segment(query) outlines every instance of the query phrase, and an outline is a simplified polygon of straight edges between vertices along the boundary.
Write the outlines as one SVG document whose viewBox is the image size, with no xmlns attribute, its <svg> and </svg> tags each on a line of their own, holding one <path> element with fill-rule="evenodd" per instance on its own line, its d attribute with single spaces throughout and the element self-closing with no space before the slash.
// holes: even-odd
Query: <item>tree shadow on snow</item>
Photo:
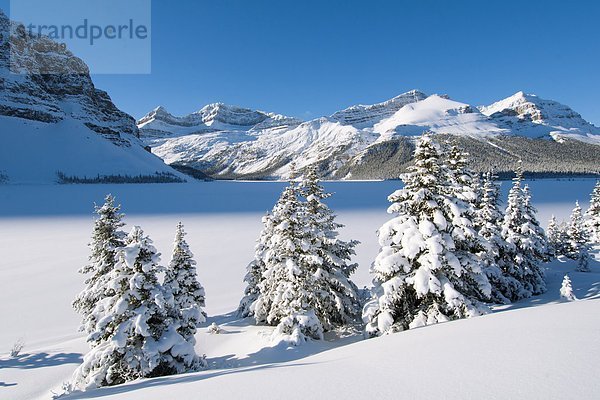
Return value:
<svg viewBox="0 0 600 400">
<path fill-rule="evenodd" d="M 283 368 L 287 368 L 310 365 L 308 362 L 303 364 L 283 365 L 264 365 L 239 369 L 219 370 L 209 370 L 201 372 L 176 375 L 157 378 L 146 379 L 137 381 L 131 383 L 97 389 L 86 392 L 77 392 L 66 397 L 69 399 L 78 399 L 99 398 L 121 394 L 145 388 L 150 388 L 160 386 L 166 386 L 184 383 L 190 383 L 227 375 L 235 373 L 240 373 L 249 372 L 266 369 Z"/>
<path fill-rule="evenodd" d="M 546 292 L 542 294 L 506 305 L 498 305 L 493 307 L 495 312 L 499 312 L 543 305 L 565 302 L 567 300 L 561 299 L 560 292 L 563 278 L 567 273 L 571 279 L 574 293 L 579 300 L 595 299 L 600 298 L 600 263 L 590 261 L 591 272 L 580 272 L 576 271 L 576 265 L 575 261 L 563 259 L 563 260 L 556 260 L 546 265 L 545 273 L 547 286 Z"/>
<path fill-rule="evenodd" d="M 23 369 L 32 369 L 56 366 L 66 364 L 80 364 L 82 361 L 82 354 L 76 353 L 57 353 L 51 355 L 42 351 L 41 353 L 29 354 L 23 354 L 13 358 L 0 359 L 0 369 L 8 368 Z"/>
</svg>

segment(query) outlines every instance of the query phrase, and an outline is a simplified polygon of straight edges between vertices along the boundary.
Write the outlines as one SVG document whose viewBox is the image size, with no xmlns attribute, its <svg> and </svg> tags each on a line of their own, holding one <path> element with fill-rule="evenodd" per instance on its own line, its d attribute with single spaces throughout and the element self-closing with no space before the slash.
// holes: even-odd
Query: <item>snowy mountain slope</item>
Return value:
<svg viewBox="0 0 600 400">
<path fill-rule="evenodd" d="M 49 123 L 5 116 L 0 116 L 2 144 L 0 148 L 0 169 L 8 178 L 8 183 L 53 183 L 58 181 L 57 171 L 69 177 L 94 178 L 99 175 L 104 176 L 118 175 L 131 177 L 139 175 L 151 176 L 157 173 L 164 173 L 175 178 L 181 175 L 163 163 L 161 159 L 147 152 L 136 137 L 120 136 L 128 145 L 118 145 L 89 129 L 78 120 L 67 118 L 55 123 Z"/>
<path fill-rule="evenodd" d="M 300 124 L 295 128 L 287 130 L 273 128 L 264 130 L 257 136 L 249 132 L 229 131 L 183 136 L 171 139 L 159 139 L 147 142 L 153 147 L 153 153 L 163 158 L 168 164 L 189 166 L 213 175 L 225 178 L 242 176 L 251 177 L 278 177 L 288 173 L 291 162 L 295 161 L 299 168 L 314 163 L 328 162 L 328 169 L 334 170 L 343 164 L 358 151 L 374 140 L 375 136 L 368 136 L 354 127 L 323 118 Z"/>
<path fill-rule="evenodd" d="M 390 134 L 395 135 L 408 136 L 419 135 L 424 131 L 457 135 L 464 135 L 483 136 L 497 134 L 506 134 L 510 131 L 498 127 L 485 116 L 467 104 L 455 101 L 436 95 L 432 95 L 421 101 L 406 105 L 388 118 L 382 120 L 374 125 L 373 131 L 381 135 L 379 141 L 388 140 Z"/>
<path fill-rule="evenodd" d="M 204 372 L 141 381 L 69 397 L 81 398 L 162 400 L 168 398 L 255 399 L 315 397 L 357 399 L 374 397 L 398 399 L 398 389 L 410 399 L 539 399 L 557 398 L 596 399 L 598 391 L 599 321 L 595 316 L 600 306 L 600 264 L 592 264 L 593 273 L 577 273 L 573 262 L 548 265 L 548 293 L 499 309 L 493 315 L 434 326 L 366 341 L 349 333 L 297 348 L 272 347 L 267 335 L 272 328 L 251 326 L 247 320 L 237 320 L 229 313 L 236 308 L 244 288 L 243 277 L 261 227 L 260 218 L 275 202 L 283 184 L 268 182 L 204 182 L 179 185 L 99 185 L 45 186 L 19 185 L 4 187 L 0 199 L 0 232 L 4 245 L 0 260 L 0 311 L 5 322 L 0 334 L 0 398 L 15 400 L 49 399 L 72 374 L 87 349 L 82 333 L 77 333 L 78 318 L 69 305 L 84 283 L 77 269 L 87 262 L 92 206 L 111 191 L 123 205 L 128 229 L 139 223 L 163 253 L 163 263 L 167 263 L 177 222 L 184 220 L 190 245 L 198 262 L 199 281 L 206 287 L 208 323 L 217 322 L 224 331 L 218 335 L 207 334 L 206 325 L 199 330 L 197 352 L 206 354 L 211 368 Z M 354 281 L 361 287 L 370 283 L 369 266 L 379 247 L 375 230 L 388 219 L 386 195 L 398 187 L 398 182 L 326 182 L 328 190 L 337 192 L 329 201 L 346 226 L 341 237 L 361 240 L 355 261 L 360 264 Z M 541 222 L 556 214 L 559 219 L 567 218 L 576 199 L 586 199 L 595 184 L 593 180 L 539 180 L 530 182 Z M 579 303 L 560 304 L 558 289 L 565 272 L 570 274 Z M 24 337 L 26 343 L 21 356 L 11 360 L 6 354 L 17 338 Z M 293 381 L 310 388 L 309 394 L 293 385 Z M 503 198 L 511 185 L 503 184 Z"/>
<path fill-rule="evenodd" d="M 47 38 L 28 35 L 22 25 L 11 22 L 0 10 L 0 142 L 0 170 L 10 183 L 55 182 L 59 171 L 71 176 L 94 178 L 98 175 L 153 175 L 158 172 L 180 176 L 177 172 L 143 149 L 143 143 L 138 139 L 139 131 L 132 117 L 116 108 L 107 93 L 95 88 L 85 63 L 60 45 Z"/>
<path fill-rule="evenodd" d="M 470 140 L 469 146 L 477 153 L 480 148 L 488 157 L 474 168 L 481 170 L 502 166 L 500 173 L 510 171 L 519 158 L 524 158 L 538 147 L 534 139 L 550 139 L 550 153 L 543 154 L 542 158 L 552 159 L 565 148 L 564 144 L 580 148 L 581 155 L 574 163 L 560 160 L 550 166 L 539 164 L 531 171 L 547 173 L 600 173 L 597 161 L 600 155 L 595 144 L 600 145 L 600 129 L 588 123 L 567 107 L 552 101 L 541 100 L 533 95 L 518 94 L 488 107 L 477 108 L 439 95 L 428 96 L 414 89 L 385 102 L 369 106 L 354 106 L 333 114 L 297 125 L 262 128 L 256 125 L 250 127 L 212 124 L 217 131 L 209 133 L 196 133 L 199 126 L 208 130 L 206 123 L 188 125 L 190 117 L 185 117 L 179 127 L 172 123 L 172 118 L 156 118 L 163 112 L 160 108 L 138 122 L 146 142 L 153 148 L 153 152 L 170 164 L 191 167 L 217 178 L 245 178 L 278 179 L 287 177 L 292 161 L 300 168 L 309 164 L 317 164 L 325 177 L 338 179 L 367 178 L 396 178 L 410 160 L 404 155 L 411 152 L 412 137 L 426 131 Z M 509 165 L 505 162 L 506 157 L 484 147 L 494 147 L 507 154 L 502 143 L 517 137 L 531 139 L 521 148 L 510 152 Z M 397 154 L 401 154 L 399 164 Z"/>
</svg>

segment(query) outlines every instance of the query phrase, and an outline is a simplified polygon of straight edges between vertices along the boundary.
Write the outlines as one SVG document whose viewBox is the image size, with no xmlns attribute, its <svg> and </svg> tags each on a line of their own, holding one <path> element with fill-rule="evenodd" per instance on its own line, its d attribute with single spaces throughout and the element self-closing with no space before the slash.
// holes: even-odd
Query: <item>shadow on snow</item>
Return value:
<svg viewBox="0 0 600 400">
<path fill-rule="evenodd" d="M 23 354 L 13 358 L 0 359 L 0 369 L 8 368 L 21 369 L 32 369 L 57 366 L 65 364 L 80 364 L 82 361 L 82 354 L 76 353 L 57 353 L 51 355 L 42 351 L 41 353 L 29 354 Z M 0 386 L 3 386 L 1 382 Z M 6 383 L 4 386 L 8 386 Z"/>
</svg>

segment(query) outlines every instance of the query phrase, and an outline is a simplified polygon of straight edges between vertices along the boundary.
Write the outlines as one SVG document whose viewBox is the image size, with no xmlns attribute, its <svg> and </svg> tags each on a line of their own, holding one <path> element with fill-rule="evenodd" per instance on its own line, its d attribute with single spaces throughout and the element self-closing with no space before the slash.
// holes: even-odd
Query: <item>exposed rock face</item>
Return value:
<svg viewBox="0 0 600 400">
<path fill-rule="evenodd" d="M 139 131 L 133 118 L 115 107 L 106 92 L 96 89 L 90 77 L 87 65 L 61 45 L 45 37 L 30 36 L 22 25 L 11 22 L 0 10 L 0 183 L 97 183 L 120 182 L 180 182 L 184 176 L 168 166 L 158 157 L 149 153 L 139 138 Z"/>
<path fill-rule="evenodd" d="M 90 77 L 87 65 L 63 46 L 45 37 L 30 36 L 23 25 L 12 22 L 0 10 L 0 115 L 15 117 L 44 122 L 55 123 L 68 118 L 79 120 L 95 132 L 119 145 L 129 146 L 130 142 L 122 135 L 132 135 L 139 138 L 139 131 L 132 117 L 116 108 L 106 92 L 96 89 Z"/>
<path fill-rule="evenodd" d="M 427 95 L 417 90 L 412 90 L 384 102 L 372 105 L 355 105 L 333 114 L 330 118 L 345 125 L 352 125 L 357 127 L 367 125 L 372 122 L 381 120 L 391 116 L 405 106 L 405 105 L 426 99 Z"/>
</svg>

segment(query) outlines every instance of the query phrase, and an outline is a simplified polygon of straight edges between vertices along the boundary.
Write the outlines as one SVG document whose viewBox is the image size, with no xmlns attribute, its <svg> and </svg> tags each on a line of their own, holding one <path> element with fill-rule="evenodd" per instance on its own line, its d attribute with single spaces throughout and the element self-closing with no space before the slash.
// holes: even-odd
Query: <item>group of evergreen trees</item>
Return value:
<svg viewBox="0 0 600 400">
<path fill-rule="evenodd" d="M 195 262 L 184 238 L 185 234 L 182 223 L 177 226 L 172 257 L 167 269 L 160 265 L 160 255 L 140 227 L 135 226 L 128 235 L 120 229 L 124 226 L 119 206 L 115 205 L 113 196 L 108 195 L 103 206 L 96 208 L 97 218 L 94 225 L 89 263 L 79 271 L 88 275 L 85 288 L 74 300 L 73 307 L 82 317 L 81 330 L 86 333 L 90 350 L 74 374 L 70 389 L 84 389 L 118 384 L 143 377 L 152 377 L 197 370 L 205 366 L 204 358 L 197 356 L 194 349 L 196 328 L 206 318 L 202 308 L 204 304 L 204 288 L 197 282 Z M 165 274 L 161 284 L 158 276 Z"/>
<path fill-rule="evenodd" d="M 392 204 L 388 211 L 396 215 L 378 231 L 381 250 L 372 267 L 374 278 L 373 299 L 365 305 L 363 318 L 367 324 L 366 331 L 374 336 L 455 319 L 479 315 L 488 311 L 485 303 L 514 301 L 544 292 L 545 285 L 541 262 L 547 258 L 546 238 L 536 218 L 536 211 L 531 204 L 531 195 L 528 187 L 522 183 L 523 173 L 518 169 L 510 191 L 506 210 L 503 214 L 499 208 L 498 188 L 491 174 L 484 175 L 483 183 L 466 165 L 466 154 L 455 146 L 442 150 L 427 133 L 417 141 L 413 166 L 401 177 L 405 186 L 388 197 Z"/>
<path fill-rule="evenodd" d="M 578 262 L 577 270 L 581 272 L 590 272 L 590 249 L 593 247 L 600 247 L 600 181 L 598 181 L 595 186 L 592 192 L 590 202 L 590 206 L 584 215 L 581 207 L 577 201 L 571 214 L 569 223 L 563 222 L 559 224 L 554 216 L 550 220 L 547 231 L 549 245 L 552 257 L 564 256 Z"/>
<path fill-rule="evenodd" d="M 240 317 L 253 317 L 256 323 L 274 326 L 274 337 L 296 345 L 309 339 L 322 339 L 325 332 L 359 324 L 361 316 L 370 337 L 486 313 L 488 303 L 507 303 L 543 293 L 546 289 L 541 263 L 563 254 L 578 261 L 580 271 L 588 270 L 589 246 L 600 243 L 600 182 L 595 186 L 590 207 L 584 218 L 577 203 L 569 225 L 559 225 L 553 217 L 548 228 L 548 239 L 537 220 L 528 185 L 524 185 L 521 168 L 516 171 L 505 210 L 500 209 L 499 188 L 491 172 L 480 177 L 467 167 L 467 154 L 455 145 L 442 148 L 427 133 L 417 140 L 413 166 L 401 177 L 405 186 L 391 194 L 388 212 L 395 215 L 378 230 L 381 249 L 372 266 L 374 281 L 370 299 L 365 302 L 350 277 L 358 266 L 350 262 L 357 242 L 338 239 L 339 224 L 334 213 L 324 202 L 330 196 L 319 183 L 316 168 L 308 167 L 301 178 L 290 182 L 271 211 L 263 219 L 263 228 L 256 245 L 254 260 L 247 266 L 246 288 L 238 310 Z M 120 229 L 124 226 L 119 208 L 110 194 L 102 207 L 97 207 L 89 264 L 79 271 L 88 275 L 84 288 L 72 305 L 82 316 L 82 330 L 86 332 L 90 350 L 75 373 L 71 388 L 87 388 L 118 384 L 138 378 L 166 375 L 201 369 L 207 364 L 194 350 L 196 329 L 204 320 L 204 288 L 197 282 L 195 262 L 184 237 L 183 224 L 178 224 L 170 263 L 167 268 L 161 267 L 159 255 L 149 239 L 137 225 L 128 235 Z M 567 276 L 560 296 L 575 299 Z"/>
</svg>

